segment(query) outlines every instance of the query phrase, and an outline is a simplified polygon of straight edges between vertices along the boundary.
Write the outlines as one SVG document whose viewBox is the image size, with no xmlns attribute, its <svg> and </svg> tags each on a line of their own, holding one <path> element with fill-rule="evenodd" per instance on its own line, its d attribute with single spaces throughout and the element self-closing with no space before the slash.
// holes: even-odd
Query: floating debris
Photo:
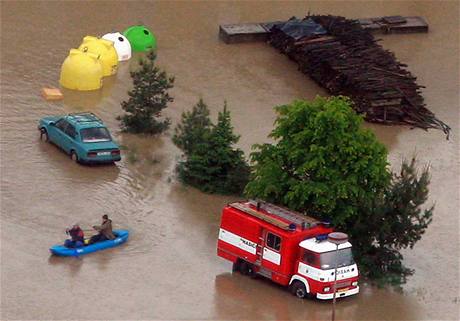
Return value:
<svg viewBox="0 0 460 321">
<path fill-rule="evenodd" d="M 42 96 L 47 100 L 59 100 L 63 99 L 63 95 L 61 91 L 57 88 L 42 88 Z"/>
<path fill-rule="evenodd" d="M 356 111 L 364 115 L 365 119 L 371 122 L 387 124 L 407 124 L 425 129 L 432 128 L 442 129 L 449 138 L 450 127 L 435 117 L 433 113 L 427 109 L 419 89 L 424 87 L 417 84 L 414 76 L 404 68 L 408 66 L 397 61 L 394 54 L 377 44 L 377 40 L 355 20 L 349 20 L 342 17 L 332 16 L 309 16 L 302 20 L 294 18 L 284 23 L 275 23 L 271 28 L 270 43 L 299 64 L 299 69 L 335 95 L 344 95 L 350 97 L 354 102 L 354 107 Z M 310 32 L 300 25 L 316 23 L 326 31 L 319 33 L 317 28 Z M 301 36 L 298 32 L 293 34 L 295 25 L 299 26 L 298 30 L 302 30 Z"/>
</svg>

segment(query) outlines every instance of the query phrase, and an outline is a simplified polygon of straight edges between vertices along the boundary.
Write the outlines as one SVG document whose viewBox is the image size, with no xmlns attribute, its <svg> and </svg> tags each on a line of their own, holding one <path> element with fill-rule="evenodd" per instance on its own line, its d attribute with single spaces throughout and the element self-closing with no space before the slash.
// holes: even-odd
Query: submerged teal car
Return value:
<svg viewBox="0 0 460 321">
<path fill-rule="evenodd" d="M 69 155 L 73 161 L 80 163 L 111 163 L 121 160 L 120 148 L 112 138 L 108 130 L 101 120 L 95 114 L 87 112 L 70 114 L 63 116 L 50 116 L 42 118 L 39 122 L 38 128 L 40 132 L 40 136 L 41 140 L 48 141 L 58 146 Z"/>
</svg>

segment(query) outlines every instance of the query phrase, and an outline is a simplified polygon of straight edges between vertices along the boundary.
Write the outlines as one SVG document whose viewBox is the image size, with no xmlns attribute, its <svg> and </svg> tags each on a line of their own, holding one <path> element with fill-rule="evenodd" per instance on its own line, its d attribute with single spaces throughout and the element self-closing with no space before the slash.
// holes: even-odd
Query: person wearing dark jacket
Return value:
<svg viewBox="0 0 460 321">
<path fill-rule="evenodd" d="M 65 240 L 64 245 L 65 246 L 69 248 L 73 248 L 82 247 L 84 244 L 84 233 L 82 229 L 80 228 L 78 224 L 74 224 L 71 229 L 66 229 L 66 235 L 70 235 L 71 239 L 69 239 Z"/>
<path fill-rule="evenodd" d="M 93 226 L 93 228 L 99 233 L 96 235 L 92 236 L 89 243 L 91 244 L 102 241 L 108 240 L 112 240 L 116 238 L 112 231 L 112 222 L 108 217 L 108 215 L 103 215 L 102 218 L 102 224 L 100 225 Z"/>
</svg>

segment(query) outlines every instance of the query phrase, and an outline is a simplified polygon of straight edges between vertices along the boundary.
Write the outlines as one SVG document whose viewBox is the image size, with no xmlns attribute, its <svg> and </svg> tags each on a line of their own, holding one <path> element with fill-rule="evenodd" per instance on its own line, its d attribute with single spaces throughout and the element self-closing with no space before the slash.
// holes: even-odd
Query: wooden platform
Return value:
<svg viewBox="0 0 460 321">
<path fill-rule="evenodd" d="M 270 33 L 269 29 L 265 28 L 264 24 L 258 23 L 247 23 L 243 24 L 239 24 L 219 25 L 219 35 L 222 40 L 227 44 L 248 42 L 267 41 Z"/>
<path fill-rule="evenodd" d="M 371 18 L 357 19 L 363 28 L 375 33 L 391 34 L 394 33 L 424 33 L 428 32 L 429 27 L 426 21 L 422 17 L 416 16 L 407 17 L 397 16 L 390 16 L 386 17 L 376 18 Z"/>
<path fill-rule="evenodd" d="M 365 30 L 366 29 L 373 33 L 391 34 L 396 33 L 427 33 L 429 28 L 427 23 L 422 17 L 416 16 L 405 17 L 399 16 L 389 16 L 387 17 L 366 18 L 358 19 L 357 20 Z M 263 23 L 253 23 L 233 24 L 219 25 L 219 36 L 226 44 L 250 42 L 267 41 L 270 34 L 270 27 L 278 22 L 267 22 Z"/>
</svg>

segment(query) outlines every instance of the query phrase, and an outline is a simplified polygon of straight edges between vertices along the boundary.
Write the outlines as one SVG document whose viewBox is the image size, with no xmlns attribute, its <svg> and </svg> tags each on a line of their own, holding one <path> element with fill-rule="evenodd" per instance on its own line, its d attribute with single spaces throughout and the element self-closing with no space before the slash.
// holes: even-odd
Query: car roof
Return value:
<svg viewBox="0 0 460 321">
<path fill-rule="evenodd" d="M 80 129 L 84 128 L 101 127 L 105 127 L 102 120 L 94 114 L 90 112 L 84 112 L 80 113 L 74 113 L 66 115 L 65 117 L 67 121 Z"/>
</svg>

